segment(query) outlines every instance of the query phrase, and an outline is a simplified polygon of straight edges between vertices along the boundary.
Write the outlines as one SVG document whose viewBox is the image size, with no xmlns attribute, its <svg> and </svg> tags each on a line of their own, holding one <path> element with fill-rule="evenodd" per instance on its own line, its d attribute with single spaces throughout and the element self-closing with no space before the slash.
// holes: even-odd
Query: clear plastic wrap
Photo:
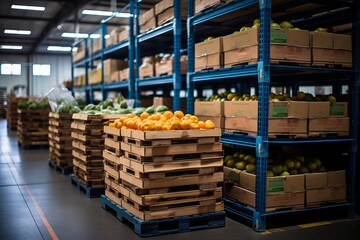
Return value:
<svg viewBox="0 0 360 240">
<path fill-rule="evenodd" d="M 59 86 L 54 87 L 48 92 L 45 95 L 48 99 L 52 112 L 61 113 L 69 112 L 73 107 L 78 107 L 77 101 L 75 99 L 72 95 L 70 91 L 62 85 L 57 85 Z"/>
</svg>

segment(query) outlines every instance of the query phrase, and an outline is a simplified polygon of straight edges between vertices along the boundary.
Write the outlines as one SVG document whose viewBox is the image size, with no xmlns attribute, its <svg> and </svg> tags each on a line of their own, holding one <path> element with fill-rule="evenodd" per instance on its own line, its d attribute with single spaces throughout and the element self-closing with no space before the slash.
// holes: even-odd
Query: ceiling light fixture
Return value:
<svg viewBox="0 0 360 240">
<path fill-rule="evenodd" d="M 5 29 L 4 32 L 6 34 L 11 34 L 26 35 L 30 35 L 31 33 L 31 31 L 27 30 L 21 30 L 9 29 Z"/>
<path fill-rule="evenodd" d="M 71 47 L 67 46 L 48 46 L 47 49 L 49 51 L 58 51 L 69 52 L 71 51 Z"/>
<path fill-rule="evenodd" d="M 91 10 L 83 10 L 82 13 L 84 15 L 102 16 L 110 16 L 115 15 L 115 17 L 124 18 L 128 18 L 132 15 L 129 13 L 122 13 L 107 11 Z"/>
<path fill-rule="evenodd" d="M 44 11 L 45 9 L 45 7 L 37 6 L 21 5 L 12 5 L 11 8 L 12 9 L 24 10 L 37 11 Z"/>
<path fill-rule="evenodd" d="M 9 49 L 20 50 L 24 47 L 21 46 L 9 45 L 2 45 L 1 44 L 0 49 Z"/>
<path fill-rule="evenodd" d="M 60 36 L 70 38 L 87 38 L 88 36 L 88 34 L 84 33 L 75 33 L 65 32 Z"/>
</svg>

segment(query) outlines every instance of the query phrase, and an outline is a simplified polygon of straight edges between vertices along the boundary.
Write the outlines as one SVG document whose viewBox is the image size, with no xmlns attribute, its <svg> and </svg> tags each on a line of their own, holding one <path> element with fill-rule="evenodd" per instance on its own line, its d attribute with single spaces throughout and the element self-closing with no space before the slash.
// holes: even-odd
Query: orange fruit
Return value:
<svg viewBox="0 0 360 240">
<path fill-rule="evenodd" d="M 143 112 L 140 116 L 141 119 L 143 120 L 148 118 L 149 117 L 149 113 L 147 112 Z"/>
<path fill-rule="evenodd" d="M 135 129 L 135 121 L 134 120 L 130 120 L 129 122 L 128 120 L 126 126 L 131 129 Z"/>
<path fill-rule="evenodd" d="M 123 127 L 123 123 L 119 122 L 116 123 L 116 128 L 122 128 Z"/>
<path fill-rule="evenodd" d="M 141 129 L 143 131 L 152 131 L 153 129 L 153 124 L 151 122 L 147 122 L 147 123 L 142 124 Z"/>
<path fill-rule="evenodd" d="M 199 124 L 197 123 L 192 122 L 190 125 L 190 129 L 199 129 Z"/>
<path fill-rule="evenodd" d="M 181 121 L 176 121 L 176 120 L 172 122 L 171 125 L 171 130 L 180 130 L 182 127 L 181 123 L 179 122 Z"/>
<path fill-rule="evenodd" d="M 136 116 L 133 114 L 128 114 L 127 113 L 126 118 L 134 118 Z"/>
<path fill-rule="evenodd" d="M 199 128 L 205 128 L 205 122 L 203 121 L 198 121 L 198 124 Z"/>
<path fill-rule="evenodd" d="M 154 123 L 153 127 L 155 131 L 161 131 L 162 129 L 162 124 L 158 122 L 156 123 Z"/>
<path fill-rule="evenodd" d="M 165 111 L 163 114 L 163 118 L 164 117 L 167 119 L 171 119 L 169 118 L 173 117 L 173 112 L 169 111 Z"/>
<path fill-rule="evenodd" d="M 162 115 L 159 113 L 158 113 L 151 115 L 149 118 L 149 119 L 154 120 L 160 120 L 160 119 Z"/>
<path fill-rule="evenodd" d="M 182 118 L 187 120 L 188 119 L 190 119 L 191 115 L 192 114 L 187 114 Z"/>
<path fill-rule="evenodd" d="M 162 126 L 162 130 L 171 130 L 171 125 L 170 124 L 166 124 Z"/>
<path fill-rule="evenodd" d="M 109 127 L 116 127 L 116 123 L 114 122 L 112 123 L 111 124 L 110 122 Z"/>
<path fill-rule="evenodd" d="M 211 120 L 207 120 L 205 123 L 205 128 L 208 129 L 214 129 L 215 127 L 214 121 L 213 123 Z"/>
<path fill-rule="evenodd" d="M 198 121 L 199 121 L 197 116 L 191 116 L 190 119 L 190 121 L 194 123 L 198 123 Z"/>
<path fill-rule="evenodd" d="M 190 125 L 191 123 L 192 122 L 185 120 L 181 122 L 181 128 L 185 130 L 186 130 L 190 129 Z"/>
<path fill-rule="evenodd" d="M 174 112 L 174 116 L 178 118 L 179 119 L 183 118 L 184 117 L 184 113 L 181 111 L 179 110 Z"/>
<path fill-rule="evenodd" d="M 124 122 L 126 119 L 126 117 L 122 117 L 118 120 L 123 123 L 124 123 Z"/>
</svg>

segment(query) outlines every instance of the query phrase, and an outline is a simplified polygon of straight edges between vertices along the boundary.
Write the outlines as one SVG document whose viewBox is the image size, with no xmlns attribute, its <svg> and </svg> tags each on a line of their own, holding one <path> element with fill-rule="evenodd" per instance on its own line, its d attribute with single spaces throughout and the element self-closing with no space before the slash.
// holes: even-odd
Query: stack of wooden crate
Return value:
<svg viewBox="0 0 360 240">
<path fill-rule="evenodd" d="M 74 168 L 73 166 L 74 178 L 89 187 L 96 188 L 104 188 L 104 170 L 102 152 L 104 147 L 103 130 L 102 115 L 73 114 L 73 121 L 71 125 L 72 130 L 71 134 L 73 151 L 72 149 L 73 162 Z"/>
<path fill-rule="evenodd" d="M 121 129 L 116 128 L 105 125 L 104 127 L 105 139 L 105 148 L 103 152 L 104 161 L 105 181 L 105 185 L 106 189 L 105 192 L 105 196 L 106 196 L 117 204 L 121 205 L 120 173 L 121 167 L 120 161 L 121 151 Z"/>
<path fill-rule="evenodd" d="M 154 131 L 146 132 L 127 129 L 121 129 L 122 140 L 121 147 L 123 154 L 120 158 L 122 169 L 120 170 L 122 207 L 132 214 L 144 221 L 218 212 L 224 211 L 222 199 L 222 190 L 223 174 L 222 169 L 223 159 L 222 144 L 218 141 L 221 134 L 221 129 L 162 131 Z"/>
<path fill-rule="evenodd" d="M 7 125 L 10 130 L 15 130 L 17 126 L 18 114 L 17 109 L 18 111 L 18 102 L 23 100 L 25 101 L 29 98 L 17 98 L 13 96 L 9 96 L 7 99 Z"/>
<path fill-rule="evenodd" d="M 28 147 L 39 146 L 47 146 L 49 142 L 48 141 L 48 136 L 49 114 L 49 110 L 24 110 L 18 109 L 18 117 L 17 128 L 18 132 L 17 133 L 19 144 L 24 148 Z"/>
<path fill-rule="evenodd" d="M 50 162 L 56 166 L 63 168 L 63 169 L 73 167 L 72 152 L 72 142 L 70 141 L 71 137 L 71 132 L 72 114 L 64 113 L 60 114 L 51 112 L 49 114 L 49 135 L 48 133 L 49 139 L 49 154 Z"/>
</svg>

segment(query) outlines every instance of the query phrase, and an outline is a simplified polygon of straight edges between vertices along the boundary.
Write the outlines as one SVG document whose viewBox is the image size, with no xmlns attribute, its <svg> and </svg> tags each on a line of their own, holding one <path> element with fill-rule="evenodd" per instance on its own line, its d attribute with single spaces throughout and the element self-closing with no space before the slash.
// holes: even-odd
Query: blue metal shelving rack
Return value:
<svg viewBox="0 0 360 240">
<path fill-rule="evenodd" d="M 225 209 L 229 214 L 246 219 L 252 222 L 255 231 L 265 231 L 267 217 L 278 215 L 293 214 L 304 212 L 312 212 L 320 210 L 348 208 L 348 216 L 353 216 L 355 212 L 355 188 L 356 170 L 358 117 L 359 112 L 360 68 L 360 0 L 345 4 L 352 4 L 353 13 L 355 17 L 352 34 L 354 44 L 353 55 L 354 70 L 345 70 L 307 67 L 274 65 L 270 64 L 270 26 L 271 12 L 280 12 L 308 1 L 289 1 L 284 4 L 272 4 L 280 1 L 262 0 L 250 0 L 234 1 L 194 16 L 194 0 L 188 0 L 188 18 L 187 22 L 188 52 L 187 97 L 187 112 L 193 113 L 194 91 L 194 84 L 206 83 L 217 84 L 229 81 L 237 81 L 241 83 L 242 79 L 251 77 L 257 80 L 259 102 L 258 131 L 258 136 L 245 136 L 237 134 L 224 133 L 220 141 L 224 143 L 240 146 L 253 147 L 256 151 L 257 160 L 256 191 L 256 208 L 252 209 L 224 198 Z M 284 144 L 325 144 L 323 143 L 346 144 L 349 148 L 349 166 L 347 170 L 348 194 L 348 202 L 344 204 L 339 204 L 311 209 L 271 212 L 266 212 L 266 182 L 269 145 Z M 278 73 L 287 73 L 291 77 L 295 73 L 309 73 L 315 76 L 331 77 L 341 79 L 345 77 L 351 78 L 350 84 L 352 93 L 351 100 L 351 137 L 343 138 L 317 139 L 294 139 L 278 140 L 268 139 L 268 102 L 272 75 Z M 201 72 L 194 72 L 194 50 L 196 27 L 214 19 L 222 17 L 252 6 L 257 6 L 259 11 L 261 24 L 260 33 L 259 60 L 257 64 L 242 66 L 226 69 L 212 70 Z M 317 16 L 323 23 L 334 20 L 340 13 L 333 11 L 327 16 Z M 236 15 L 237 22 L 246 22 L 250 18 L 256 18 L 255 14 L 245 15 Z M 329 8 L 341 8 L 345 2 L 335 1 L 326 5 Z M 351 21 L 351 14 L 347 14 L 347 18 L 343 19 L 345 14 L 341 14 L 341 21 Z M 277 76 L 274 80 L 285 82 L 286 78 Z M 286 84 L 297 86 L 298 82 L 291 84 L 287 80 Z M 312 20 L 306 19 L 305 24 Z M 349 8 L 341 11 L 348 12 Z M 319 78 L 320 82 L 327 82 Z"/>
<path fill-rule="evenodd" d="M 174 93 L 173 102 L 173 110 L 180 110 L 180 94 L 182 82 L 185 82 L 185 77 L 181 76 L 180 68 L 181 46 L 181 38 L 183 25 L 181 18 L 181 1 L 174 1 L 174 19 L 170 22 L 156 28 L 145 33 L 140 34 L 139 19 L 138 17 L 135 18 L 136 23 L 135 46 L 135 54 L 136 58 L 135 71 L 135 102 L 136 106 L 139 106 L 140 101 L 140 89 L 144 87 L 157 86 L 157 87 L 162 86 L 163 87 L 170 86 Z M 173 41 L 173 47 L 172 51 L 174 54 L 174 73 L 171 75 L 141 79 L 139 77 L 139 69 L 141 62 L 141 45 L 165 34 L 169 34 L 172 35 Z M 164 48 L 159 46 L 155 43 L 151 46 L 155 47 L 157 52 L 151 51 L 151 54 L 155 54 L 161 51 L 169 50 L 168 45 Z M 141 0 L 136 0 L 136 16 L 140 15 L 140 8 Z"/>
<path fill-rule="evenodd" d="M 122 12 L 129 8 L 130 13 L 129 22 L 129 39 L 108 48 L 105 47 L 105 40 L 104 36 L 106 35 L 107 22 L 111 20 L 114 16 L 112 16 L 107 19 L 103 20 L 99 26 L 89 33 L 89 37 L 73 44 L 74 47 L 84 41 L 85 50 L 85 58 L 75 63 L 72 62 L 72 68 L 71 73 L 73 81 L 74 79 L 74 68 L 85 68 L 85 86 L 81 87 L 74 87 L 73 92 L 86 92 L 86 102 L 91 104 L 94 100 L 94 96 L 93 94 L 95 90 L 102 92 L 103 100 L 107 99 L 107 92 L 110 90 L 123 90 L 128 92 L 128 99 L 134 99 L 135 97 L 134 58 L 134 25 L 134 11 L 135 7 L 134 0 L 129 0 L 129 4 L 128 4 L 118 12 Z M 108 84 L 104 83 L 104 71 L 102 71 L 102 80 L 100 84 L 96 85 L 88 85 L 88 70 L 93 68 L 93 60 L 100 60 L 102 64 L 104 60 L 112 56 L 116 56 L 116 58 L 128 58 L 129 76 L 129 80 L 124 82 L 117 82 Z M 99 53 L 93 54 L 92 51 L 92 42 L 90 35 L 96 32 L 100 32 L 100 34 L 103 39 L 102 44 L 102 48 Z M 88 45 L 91 45 L 90 52 L 88 52 Z"/>
</svg>

